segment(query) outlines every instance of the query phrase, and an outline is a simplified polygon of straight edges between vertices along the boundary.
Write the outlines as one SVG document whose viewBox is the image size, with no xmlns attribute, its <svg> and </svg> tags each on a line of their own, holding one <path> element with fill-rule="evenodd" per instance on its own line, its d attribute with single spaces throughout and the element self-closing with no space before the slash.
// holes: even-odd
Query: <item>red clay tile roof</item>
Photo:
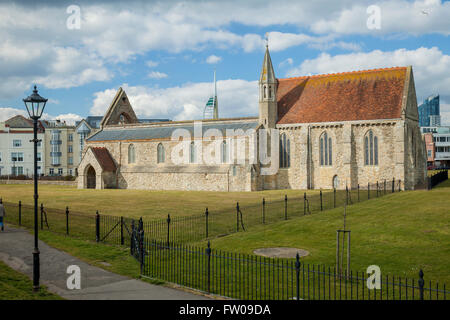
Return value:
<svg viewBox="0 0 450 320">
<path fill-rule="evenodd" d="M 116 166 L 110 154 L 106 148 L 102 147 L 93 147 L 91 148 L 94 154 L 100 165 L 104 171 L 108 171 L 115 172 L 116 170 Z"/>
<path fill-rule="evenodd" d="M 278 79 L 277 99 L 278 103 L 278 124 L 327 122 L 361 120 L 389 119 L 400 118 L 404 85 L 407 71 L 407 67 L 396 67 L 392 68 L 378 69 L 341 73 L 299 77 L 294 78 Z"/>
</svg>

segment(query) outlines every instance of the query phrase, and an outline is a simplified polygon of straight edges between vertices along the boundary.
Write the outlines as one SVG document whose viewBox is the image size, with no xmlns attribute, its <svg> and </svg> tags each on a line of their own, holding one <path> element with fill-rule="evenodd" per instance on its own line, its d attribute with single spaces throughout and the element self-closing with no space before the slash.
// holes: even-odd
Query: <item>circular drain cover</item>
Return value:
<svg viewBox="0 0 450 320">
<path fill-rule="evenodd" d="M 295 258 L 297 253 L 299 254 L 299 257 L 303 257 L 309 255 L 309 252 L 305 250 L 297 248 L 278 247 L 276 248 L 263 248 L 254 250 L 254 254 L 255 254 L 267 257 L 276 258 Z"/>
</svg>

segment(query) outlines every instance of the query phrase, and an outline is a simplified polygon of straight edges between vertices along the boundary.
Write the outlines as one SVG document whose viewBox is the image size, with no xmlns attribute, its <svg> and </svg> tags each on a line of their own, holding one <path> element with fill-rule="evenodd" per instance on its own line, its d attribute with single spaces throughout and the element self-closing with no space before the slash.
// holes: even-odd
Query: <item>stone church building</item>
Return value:
<svg viewBox="0 0 450 320">
<path fill-rule="evenodd" d="M 402 189 L 413 189 L 424 183 L 426 172 L 425 146 L 418 125 L 418 111 L 412 67 L 399 67 L 279 79 L 275 75 L 268 48 L 266 48 L 259 84 L 259 117 L 203 120 L 199 135 L 194 121 L 175 121 L 152 123 L 139 123 L 125 92 L 120 88 L 103 118 L 99 131 L 87 138 L 81 163 L 78 168 L 78 188 L 104 188 L 172 190 L 250 191 L 270 189 L 305 189 L 354 188 L 378 181 L 401 180 Z M 276 135 L 278 146 L 266 149 L 276 161 L 277 171 L 263 175 L 264 166 L 258 157 L 261 152 L 261 128 L 269 131 L 269 140 Z M 206 163 L 201 159 L 205 149 L 214 144 L 211 155 L 219 160 L 214 163 Z M 181 131 L 189 133 L 187 137 L 173 139 L 174 133 Z M 237 158 L 237 146 L 244 150 Z M 175 161 L 175 155 L 181 157 L 184 162 Z M 256 139 L 255 144 L 249 135 L 251 131 Z M 206 135 L 211 130 L 217 134 Z"/>
</svg>

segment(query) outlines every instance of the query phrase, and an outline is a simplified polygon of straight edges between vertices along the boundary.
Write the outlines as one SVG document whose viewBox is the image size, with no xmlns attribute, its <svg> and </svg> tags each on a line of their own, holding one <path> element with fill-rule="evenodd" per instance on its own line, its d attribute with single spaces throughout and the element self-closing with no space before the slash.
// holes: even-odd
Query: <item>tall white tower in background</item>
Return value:
<svg viewBox="0 0 450 320">
<path fill-rule="evenodd" d="M 210 97 L 205 107 L 203 115 L 203 119 L 217 119 L 219 118 L 218 113 L 218 108 L 217 89 L 216 76 L 216 72 L 214 69 L 214 95 Z"/>
</svg>

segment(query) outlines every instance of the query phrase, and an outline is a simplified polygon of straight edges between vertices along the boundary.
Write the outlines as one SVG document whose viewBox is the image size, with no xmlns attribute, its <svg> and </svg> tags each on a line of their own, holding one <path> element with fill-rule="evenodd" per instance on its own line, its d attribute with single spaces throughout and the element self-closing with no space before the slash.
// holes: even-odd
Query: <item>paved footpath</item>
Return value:
<svg viewBox="0 0 450 320">
<path fill-rule="evenodd" d="M 66 253 L 49 246 L 41 241 L 39 241 L 41 273 L 40 281 L 47 286 L 49 290 L 67 299 L 82 300 L 176 300 L 195 300 L 206 299 L 206 297 L 175 289 L 151 284 L 138 280 L 119 275 L 88 264 Z M 0 259 L 14 269 L 32 277 L 32 252 L 34 245 L 34 236 L 25 230 L 6 226 L 4 232 L 0 232 Z M 68 265 L 78 265 L 81 270 L 81 290 L 68 290 L 66 284 L 68 276 L 66 272 Z"/>
</svg>

